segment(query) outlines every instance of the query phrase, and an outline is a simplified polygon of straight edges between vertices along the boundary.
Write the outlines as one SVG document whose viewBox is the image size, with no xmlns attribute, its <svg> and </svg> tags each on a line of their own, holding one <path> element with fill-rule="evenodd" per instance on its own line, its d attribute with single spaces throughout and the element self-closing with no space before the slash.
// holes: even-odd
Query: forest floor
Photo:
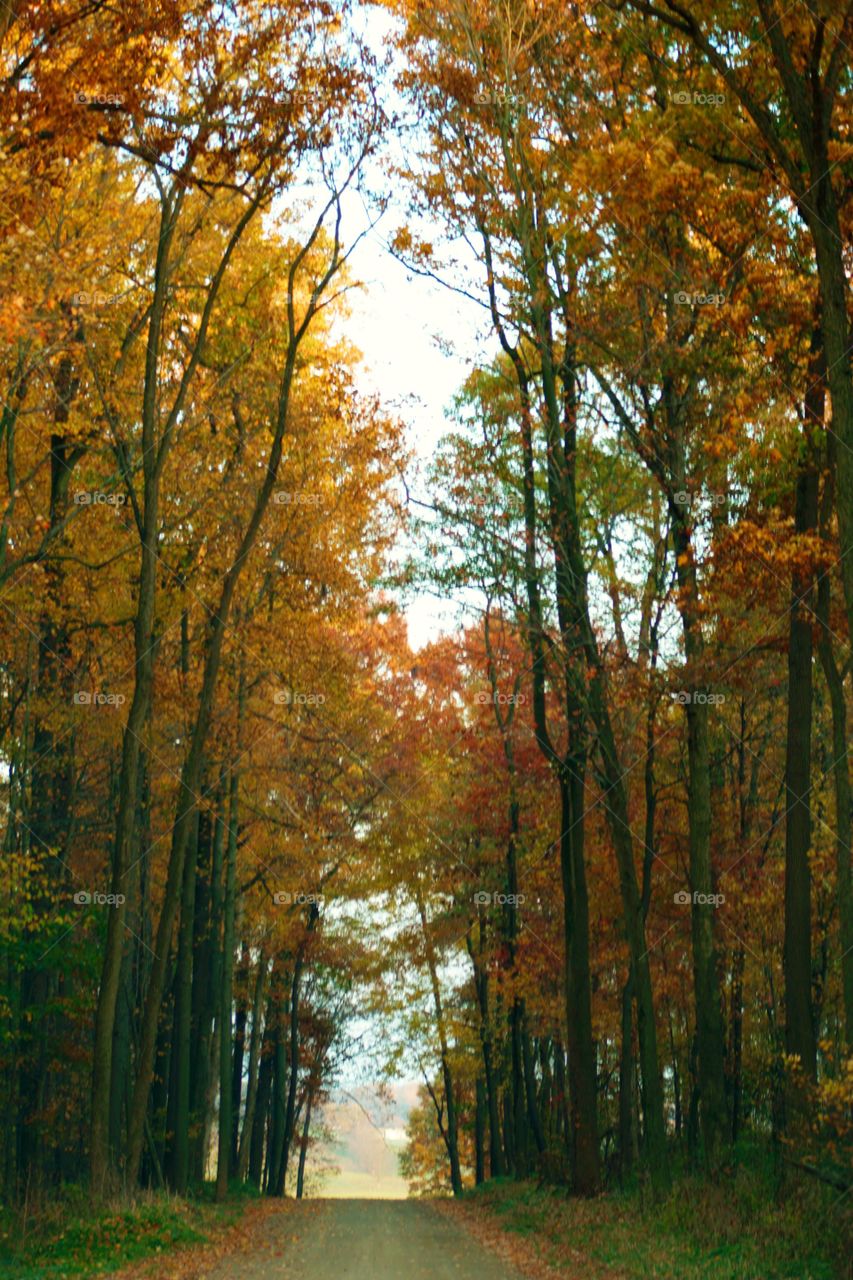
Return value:
<svg viewBox="0 0 853 1280">
<path fill-rule="evenodd" d="M 850 1199 L 812 1182 L 788 1181 L 771 1194 L 765 1170 L 755 1164 L 742 1166 L 716 1186 L 679 1174 L 671 1196 L 655 1202 L 640 1186 L 582 1201 L 557 1188 L 497 1179 L 457 1200 L 279 1199 L 233 1194 L 221 1206 L 214 1203 L 211 1187 L 191 1201 L 161 1193 L 146 1193 L 95 1212 L 82 1198 L 52 1205 L 30 1223 L 0 1221 L 0 1280 L 69 1280 L 97 1276 L 107 1280 L 374 1280 L 837 1280 L 851 1280 Z"/>
<path fill-rule="evenodd" d="M 71 1206 L 57 1207 L 52 1219 L 33 1224 L 25 1240 L 16 1232 L 0 1240 L 0 1280 L 72 1280 L 96 1276 L 104 1280 L 466 1280 L 539 1280 L 552 1274 L 542 1270 L 533 1253 L 511 1233 L 494 1232 L 481 1242 L 463 1219 L 455 1219 L 445 1201 L 326 1198 L 301 1201 L 233 1196 L 220 1206 L 209 1197 L 188 1201 L 162 1193 L 149 1193 L 131 1203 L 104 1208 L 103 1212 L 76 1215 Z M 597 1280 L 601 1271 L 562 1271 L 562 1280 Z"/>
<path fill-rule="evenodd" d="M 562 1189 L 506 1179 L 488 1183 L 458 1201 L 439 1201 L 442 1212 L 456 1219 L 482 1242 L 518 1260 L 525 1275 L 540 1280 L 617 1280 L 783 1280 L 853 1280 L 853 1227 L 851 1198 L 811 1180 L 792 1178 L 774 1189 L 766 1168 L 754 1162 L 732 1170 L 717 1184 L 677 1173 L 671 1193 L 657 1203 L 643 1187 L 612 1191 L 588 1201 L 571 1197 Z"/>
</svg>

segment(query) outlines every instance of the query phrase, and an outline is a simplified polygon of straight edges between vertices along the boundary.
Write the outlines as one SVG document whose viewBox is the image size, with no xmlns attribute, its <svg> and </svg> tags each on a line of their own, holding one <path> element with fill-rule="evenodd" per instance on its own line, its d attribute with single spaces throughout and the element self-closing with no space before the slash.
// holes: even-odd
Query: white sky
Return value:
<svg viewBox="0 0 853 1280">
<path fill-rule="evenodd" d="M 353 272 L 365 287 L 349 294 L 351 313 L 344 330 L 366 358 L 361 380 L 365 389 L 378 393 L 386 409 L 394 412 L 407 424 L 409 445 L 418 459 L 410 478 L 413 497 L 427 498 L 423 477 L 418 477 L 418 463 L 428 463 L 442 435 L 451 427 L 444 413 L 468 372 L 482 324 L 482 311 L 473 302 L 420 275 L 411 276 L 386 248 L 387 238 L 402 218 L 390 209 L 385 220 L 359 243 L 352 257 Z M 456 605 L 446 605 L 433 596 L 423 595 L 405 605 L 411 644 L 417 648 L 454 624 Z"/>
<path fill-rule="evenodd" d="M 352 273 L 365 287 L 348 293 L 351 315 L 343 330 L 365 356 L 362 386 L 379 395 L 385 408 L 395 412 L 407 424 L 409 444 L 420 464 L 428 462 L 441 436 L 450 428 L 444 412 L 466 376 L 475 357 L 482 358 L 485 310 L 424 275 L 411 275 L 386 247 L 397 229 L 407 221 L 406 190 L 392 187 L 392 201 L 380 223 L 359 242 L 351 258 Z M 418 648 L 443 630 L 454 628 L 459 608 L 423 595 L 405 606 L 411 644 Z M 369 4 L 355 8 L 352 20 L 377 57 L 382 57 L 390 42 L 395 20 L 388 11 Z M 403 162 L 414 139 L 405 130 L 388 135 L 383 159 L 368 166 L 367 180 L 373 189 L 387 194 L 390 182 L 382 165 Z M 343 231 L 345 241 L 351 244 L 369 224 L 369 215 L 360 196 L 353 191 L 345 197 Z M 410 109 L 395 94 L 390 73 L 381 90 L 386 105 L 405 119 Z M 442 229 L 418 219 L 417 230 L 437 244 L 442 240 Z M 415 468 L 411 479 L 413 495 L 422 499 L 428 496 Z"/>
</svg>

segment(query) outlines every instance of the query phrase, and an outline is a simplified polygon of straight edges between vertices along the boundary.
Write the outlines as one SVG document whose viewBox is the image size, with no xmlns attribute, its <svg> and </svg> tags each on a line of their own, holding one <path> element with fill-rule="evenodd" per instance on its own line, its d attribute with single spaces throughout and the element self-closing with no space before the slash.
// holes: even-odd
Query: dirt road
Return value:
<svg viewBox="0 0 853 1280">
<path fill-rule="evenodd" d="M 507 1266 L 451 1221 L 426 1205 L 415 1201 L 337 1200 L 310 1200 L 266 1221 L 250 1249 L 222 1260 L 205 1275 L 205 1280 L 434 1280 L 524 1280 L 520 1272 Z"/>
</svg>

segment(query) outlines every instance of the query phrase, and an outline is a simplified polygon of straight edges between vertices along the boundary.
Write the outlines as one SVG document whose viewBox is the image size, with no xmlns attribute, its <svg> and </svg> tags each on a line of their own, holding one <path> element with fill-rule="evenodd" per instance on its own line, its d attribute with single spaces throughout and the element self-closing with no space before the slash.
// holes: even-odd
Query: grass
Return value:
<svg viewBox="0 0 853 1280">
<path fill-rule="evenodd" d="M 543 1261 L 560 1270 L 576 1267 L 576 1252 L 630 1280 L 826 1280 L 849 1280 L 851 1251 L 849 1202 L 841 1204 L 838 1192 L 802 1176 L 789 1178 L 781 1188 L 775 1185 L 771 1163 L 764 1152 L 743 1149 L 729 1174 L 716 1185 L 685 1173 L 678 1174 L 671 1194 L 656 1204 L 646 1190 L 636 1186 L 587 1201 L 576 1201 L 557 1189 L 497 1180 L 470 1193 L 470 1200 L 508 1231 L 525 1236 Z"/>
<path fill-rule="evenodd" d="M 166 1193 L 148 1193 L 93 1209 L 82 1190 L 65 1187 L 62 1196 L 28 1219 L 5 1210 L 0 1216 L 0 1276 L 5 1280 L 64 1280 L 76 1277 L 102 1275 L 139 1260 L 204 1244 L 233 1224 L 245 1207 L 245 1195 L 232 1196 L 220 1206 L 214 1202 L 211 1189 L 203 1188 L 198 1197 L 186 1201 Z"/>
</svg>

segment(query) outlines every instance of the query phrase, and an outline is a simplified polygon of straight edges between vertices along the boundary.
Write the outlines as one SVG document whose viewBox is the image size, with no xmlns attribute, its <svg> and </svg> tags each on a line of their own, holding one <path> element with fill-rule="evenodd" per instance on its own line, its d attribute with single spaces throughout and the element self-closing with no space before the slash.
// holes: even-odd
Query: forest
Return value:
<svg viewBox="0 0 853 1280">
<path fill-rule="evenodd" d="M 420 1083 L 401 1166 L 412 1195 L 488 1221 L 539 1205 L 534 1234 L 624 1220 L 697 1239 L 702 1263 L 607 1255 L 612 1271 L 555 1269 L 552 1275 L 848 1277 L 853 1248 L 853 909 L 850 750 L 853 565 L 853 0 L 5 0 L 0 7 L 0 863 L 0 1276 L 62 1278 L 117 1266 L 91 1243 L 59 1259 L 56 1232 L 144 1211 L 268 1213 L 309 1193 L 311 1158 L 342 1071 Z M 472 317 L 456 389 L 424 441 L 403 406 L 366 378 L 359 329 L 370 300 L 359 254 L 380 243 L 395 290 L 432 288 L 449 318 Z M 443 618 L 418 635 L 410 610 L 432 604 Z"/>
</svg>

